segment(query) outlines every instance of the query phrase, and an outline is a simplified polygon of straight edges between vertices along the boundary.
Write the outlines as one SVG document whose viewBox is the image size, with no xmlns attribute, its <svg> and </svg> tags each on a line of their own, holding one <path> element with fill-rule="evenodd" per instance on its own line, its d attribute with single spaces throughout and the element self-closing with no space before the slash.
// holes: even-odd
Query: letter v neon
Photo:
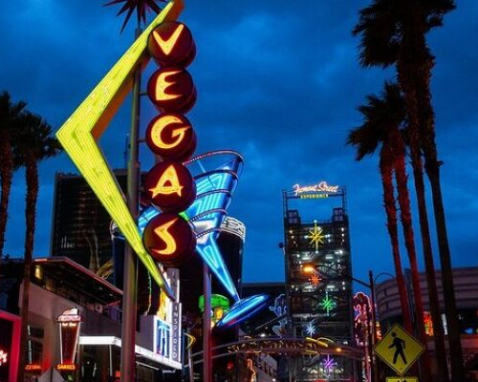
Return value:
<svg viewBox="0 0 478 382">
<path fill-rule="evenodd" d="M 155 31 L 152 33 L 155 40 L 163 52 L 168 56 L 170 55 L 178 40 L 184 28 L 184 25 L 180 24 L 175 30 L 169 38 L 165 40 L 160 36 L 160 34 Z"/>
</svg>

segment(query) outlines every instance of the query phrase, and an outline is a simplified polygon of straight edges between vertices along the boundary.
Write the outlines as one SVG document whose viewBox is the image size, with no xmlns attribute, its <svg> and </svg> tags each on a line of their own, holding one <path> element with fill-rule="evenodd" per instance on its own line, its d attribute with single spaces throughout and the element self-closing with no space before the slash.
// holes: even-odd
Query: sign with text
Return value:
<svg viewBox="0 0 478 382">
<path fill-rule="evenodd" d="M 57 318 L 60 331 L 61 353 L 61 357 L 62 365 L 66 364 L 70 365 L 74 364 L 78 343 L 82 318 L 77 308 L 71 308 L 73 309 L 66 310 L 60 315 Z"/>
<path fill-rule="evenodd" d="M 418 382 L 418 378 L 416 377 L 387 377 L 386 380 L 386 382 Z"/>
<path fill-rule="evenodd" d="M 403 328 L 399 325 L 395 324 L 375 347 L 375 353 L 391 368 L 398 374 L 401 376 L 413 365 L 425 349 L 423 345 Z"/>
</svg>

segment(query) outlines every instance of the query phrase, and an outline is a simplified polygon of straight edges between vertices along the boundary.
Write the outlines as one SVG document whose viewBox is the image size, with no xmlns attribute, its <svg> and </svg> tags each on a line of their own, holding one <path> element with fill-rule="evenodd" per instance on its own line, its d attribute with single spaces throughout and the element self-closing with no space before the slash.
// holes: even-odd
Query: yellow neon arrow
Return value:
<svg viewBox="0 0 478 382">
<path fill-rule="evenodd" d="M 56 135 L 61 144 L 121 231 L 126 239 L 158 284 L 173 299 L 174 294 L 164 278 L 162 272 L 144 247 L 136 224 L 127 206 L 120 188 L 96 141 L 101 135 L 131 88 L 134 70 L 141 65 L 145 66 L 149 58 L 146 53 L 148 36 L 154 28 L 164 21 L 175 20 L 181 12 L 184 6 L 182 0 L 173 0 L 168 4 L 110 70 L 58 131 Z"/>
</svg>

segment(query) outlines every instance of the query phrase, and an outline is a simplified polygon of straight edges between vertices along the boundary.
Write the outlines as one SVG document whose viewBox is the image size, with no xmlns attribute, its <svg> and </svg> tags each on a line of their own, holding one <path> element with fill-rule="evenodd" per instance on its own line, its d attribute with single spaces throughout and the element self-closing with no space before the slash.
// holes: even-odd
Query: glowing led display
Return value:
<svg viewBox="0 0 478 382">
<path fill-rule="evenodd" d="M 169 266 L 175 266 L 179 265 L 190 257 L 194 252 L 196 244 L 196 239 L 191 227 L 184 219 L 174 214 L 164 213 L 159 215 L 150 221 L 145 230 L 143 236 L 144 244 L 153 258 L 157 261 Z"/>
<path fill-rule="evenodd" d="M 195 56 L 196 49 L 193 37 L 189 29 L 184 24 L 177 22 L 168 22 L 160 25 L 153 30 L 149 37 L 148 44 L 148 49 L 151 55 L 161 67 L 169 66 L 174 66 L 185 67 L 191 63 Z"/>
<path fill-rule="evenodd" d="M 196 186 L 193 178 L 187 168 L 181 164 L 176 162 L 165 161 L 157 164 L 151 169 L 146 178 L 144 183 L 145 193 L 151 202 L 162 210 L 166 212 L 172 211 L 176 212 L 180 212 L 184 210 L 193 203 L 196 196 Z"/>
<path fill-rule="evenodd" d="M 185 113 L 191 109 L 196 100 L 196 90 L 191 76 L 187 71 L 180 68 L 172 67 L 160 69 L 151 76 L 148 82 L 148 94 L 150 99 L 161 111 Z"/>
<path fill-rule="evenodd" d="M 146 64 L 147 58 L 144 54 L 146 50 L 148 37 L 152 30 L 166 19 L 177 16 L 182 6 L 181 2 L 173 0 L 165 6 L 163 10 L 135 41 L 132 45 L 99 83 L 58 131 L 56 135 L 63 147 L 119 228 L 135 252 L 139 257 L 158 284 L 166 289 L 169 295 L 173 296 L 158 267 L 147 253 L 144 247 L 135 222 L 129 211 L 122 193 L 96 141 L 100 137 L 131 87 L 133 76 L 133 71 L 140 62 Z"/>
<path fill-rule="evenodd" d="M 153 119 L 146 130 L 146 141 L 149 147 L 155 154 L 159 155 L 163 158 L 172 159 L 179 161 L 188 159 L 192 154 L 196 147 L 196 136 L 190 122 L 184 116 L 177 114 L 163 114 Z"/>
</svg>

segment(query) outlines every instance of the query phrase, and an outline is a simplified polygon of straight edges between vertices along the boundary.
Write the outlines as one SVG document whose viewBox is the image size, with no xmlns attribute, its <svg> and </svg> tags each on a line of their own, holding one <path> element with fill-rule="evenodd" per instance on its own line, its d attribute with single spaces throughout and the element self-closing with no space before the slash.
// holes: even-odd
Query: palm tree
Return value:
<svg viewBox="0 0 478 382">
<path fill-rule="evenodd" d="M 434 63 L 434 58 L 427 45 L 425 36 L 432 28 L 443 25 L 443 16 L 455 8 L 454 0 L 408 0 L 404 1 L 390 0 L 373 0 L 373 4 L 360 11 L 360 20 L 354 30 L 354 34 L 361 34 L 360 59 L 363 66 L 380 66 L 385 67 L 396 64 L 400 88 L 404 94 L 409 122 L 409 133 L 412 162 L 414 169 L 415 182 L 420 215 L 421 228 L 430 299 L 431 314 L 439 312 L 438 300 L 432 296 L 436 293 L 433 259 L 430 246 L 427 242 L 429 236 L 428 223 L 422 224 L 427 220 L 422 171 L 421 155 L 423 150 L 426 161 L 426 170 L 431 185 L 442 272 L 442 279 L 448 327 L 453 381 L 458 382 L 464 380 L 463 360 L 451 267 L 451 263 L 439 176 L 440 163 L 437 159 L 433 110 L 431 106 L 430 83 L 431 73 Z M 435 336 L 443 330 L 437 326 L 440 321 L 433 316 Z M 445 367 L 444 356 L 437 353 L 439 367 Z M 441 369 L 441 380 L 447 381 L 447 373 Z"/>
<path fill-rule="evenodd" d="M 36 207 L 39 189 L 39 184 L 38 163 L 43 160 L 58 155 L 61 149 L 59 142 L 52 135 L 52 127 L 44 120 L 40 117 L 29 112 L 23 112 L 20 118 L 19 129 L 19 138 L 17 144 L 14 149 L 15 154 L 25 168 L 26 184 L 27 188 L 26 195 L 26 206 L 25 210 L 26 224 L 26 232 L 24 254 L 24 273 L 21 318 L 20 353 L 22 356 L 19 365 L 18 380 L 23 381 L 25 358 L 27 343 L 27 331 L 29 311 L 29 298 L 30 280 L 35 231 Z"/>
<path fill-rule="evenodd" d="M 0 184 L 1 188 L 0 207 L 0 261 L 3 254 L 5 239 L 6 227 L 8 219 L 8 208 L 13 174 L 16 169 L 13 154 L 12 147 L 15 143 L 15 134 L 17 130 L 17 122 L 20 114 L 26 105 L 24 102 L 12 103 L 11 98 L 8 92 L 2 92 L 0 95 Z"/>
<path fill-rule="evenodd" d="M 399 150 L 393 149 L 394 142 L 390 140 L 390 132 L 395 125 L 396 130 L 405 118 L 405 113 L 403 109 L 395 105 L 396 99 L 390 98 L 392 85 L 386 84 L 384 100 L 372 95 L 367 96 L 367 104 L 357 108 L 364 117 L 364 123 L 350 132 L 347 139 L 347 144 L 353 145 L 356 149 L 356 160 L 360 161 L 367 155 L 373 154 L 381 144 L 379 165 L 384 193 L 384 205 L 387 217 L 387 227 L 391 242 L 394 264 L 404 323 L 407 330 L 412 331 L 411 318 L 408 302 L 406 285 L 402 269 L 399 245 L 397 221 L 397 211 L 394 193 L 393 176 L 395 157 Z"/>
</svg>

